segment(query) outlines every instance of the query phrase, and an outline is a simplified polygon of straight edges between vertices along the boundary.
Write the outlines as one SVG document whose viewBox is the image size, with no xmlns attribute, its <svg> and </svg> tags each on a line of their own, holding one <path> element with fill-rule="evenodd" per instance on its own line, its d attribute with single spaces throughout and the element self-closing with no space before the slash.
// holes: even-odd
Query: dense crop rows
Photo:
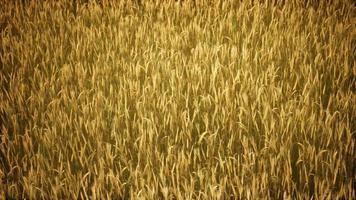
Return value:
<svg viewBox="0 0 356 200">
<path fill-rule="evenodd" d="M 4 197 L 39 199 L 107 199 L 289 199 L 355 199 L 355 154 L 356 115 L 355 6 L 349 1 L 305 1 L 291 0 L 284 3 L 237 1 L 117 1 L 121 3 L 72 3 L 68 0 L 28 2 L 0 0 L 0 137 L 0 194 Z"/>
</svg>

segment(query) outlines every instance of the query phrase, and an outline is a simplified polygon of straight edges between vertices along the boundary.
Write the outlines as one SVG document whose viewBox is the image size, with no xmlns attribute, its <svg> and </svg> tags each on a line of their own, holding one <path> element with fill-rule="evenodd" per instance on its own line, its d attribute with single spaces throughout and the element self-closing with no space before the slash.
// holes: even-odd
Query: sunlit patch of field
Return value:
<svg viewBox="0 0 356 200">
<path fill-rule="evenodd" d="M 247 1 L 118 1 L 121 3 L 72 3 L 68 1 L 27 2 L 2 0 L 0 8 L 0 177 L 0 194 L 3 198 L 56 199 L 308 199 L 355 199 L 356 170 L 355 166 L 356 100 L 356 77 L 355 5 L 348 1 L 310 1 L 294 0 L 281 4 L 270 1 L 251 2 Z"/>
</svg>

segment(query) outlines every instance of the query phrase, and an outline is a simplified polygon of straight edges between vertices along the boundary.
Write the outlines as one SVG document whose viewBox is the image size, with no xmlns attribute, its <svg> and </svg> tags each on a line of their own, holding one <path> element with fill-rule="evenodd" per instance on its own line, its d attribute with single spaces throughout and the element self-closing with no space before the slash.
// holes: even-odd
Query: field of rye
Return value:
<svg viewBox="0 0 356 200">
<path fill-rule="evenodd" d="M 68 0 L 50 1 L 38 1 L 0 0 L 0 188 L 0 198 L 19 199 L 273 199 L 355 199 L 356 174 L 355 123 L 356 109 L 356 36 L 355 25 L 356 9 L 351 0 L 319 1 L 290 0 L 285 2 L 268 0 L 252 1 L 223 0 L 177 1 L 131 1 L 74 3 Z"/>
</svg>

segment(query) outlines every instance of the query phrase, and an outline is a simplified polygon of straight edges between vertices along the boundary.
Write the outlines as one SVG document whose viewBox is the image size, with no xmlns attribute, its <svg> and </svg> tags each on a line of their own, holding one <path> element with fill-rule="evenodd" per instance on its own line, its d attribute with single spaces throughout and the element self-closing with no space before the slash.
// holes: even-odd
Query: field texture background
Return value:
<svg viewBox="0 0 356 200">
<path fill-rule="evenodd" d="M 0 177 L 0 198 L 59 199 L 261 199 L 355 199 L 356 172 L 355 165 L 356 104 L 355 91 L 356 62 L 355 5 L 348 0 L 322 1 L 236 1 L 133 1 L 74 3 L 70 1 L 0 1 Z"/>
</svg>

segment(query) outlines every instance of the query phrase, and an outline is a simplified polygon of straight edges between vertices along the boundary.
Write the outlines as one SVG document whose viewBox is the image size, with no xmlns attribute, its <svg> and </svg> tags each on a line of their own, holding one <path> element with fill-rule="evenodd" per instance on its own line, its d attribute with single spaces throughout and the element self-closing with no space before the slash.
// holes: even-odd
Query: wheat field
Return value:
<svg viewBox="0 0 356 200">
<path fill-rule="evenodd" d="M 356 6 L 351 0 L 320 1 L 289 0 L 283 1 L 264 0 L 254 1 L 216 0 L 154 1 L 101 1 L 73 2 L 69 0 L 47 1 L 0 0 L 0 137 L 0 198 L 9 199 L 254 199 L 355 199 L 356 175 L 355 135 L 356 131 L 356 60 Z"/>
</svg>

